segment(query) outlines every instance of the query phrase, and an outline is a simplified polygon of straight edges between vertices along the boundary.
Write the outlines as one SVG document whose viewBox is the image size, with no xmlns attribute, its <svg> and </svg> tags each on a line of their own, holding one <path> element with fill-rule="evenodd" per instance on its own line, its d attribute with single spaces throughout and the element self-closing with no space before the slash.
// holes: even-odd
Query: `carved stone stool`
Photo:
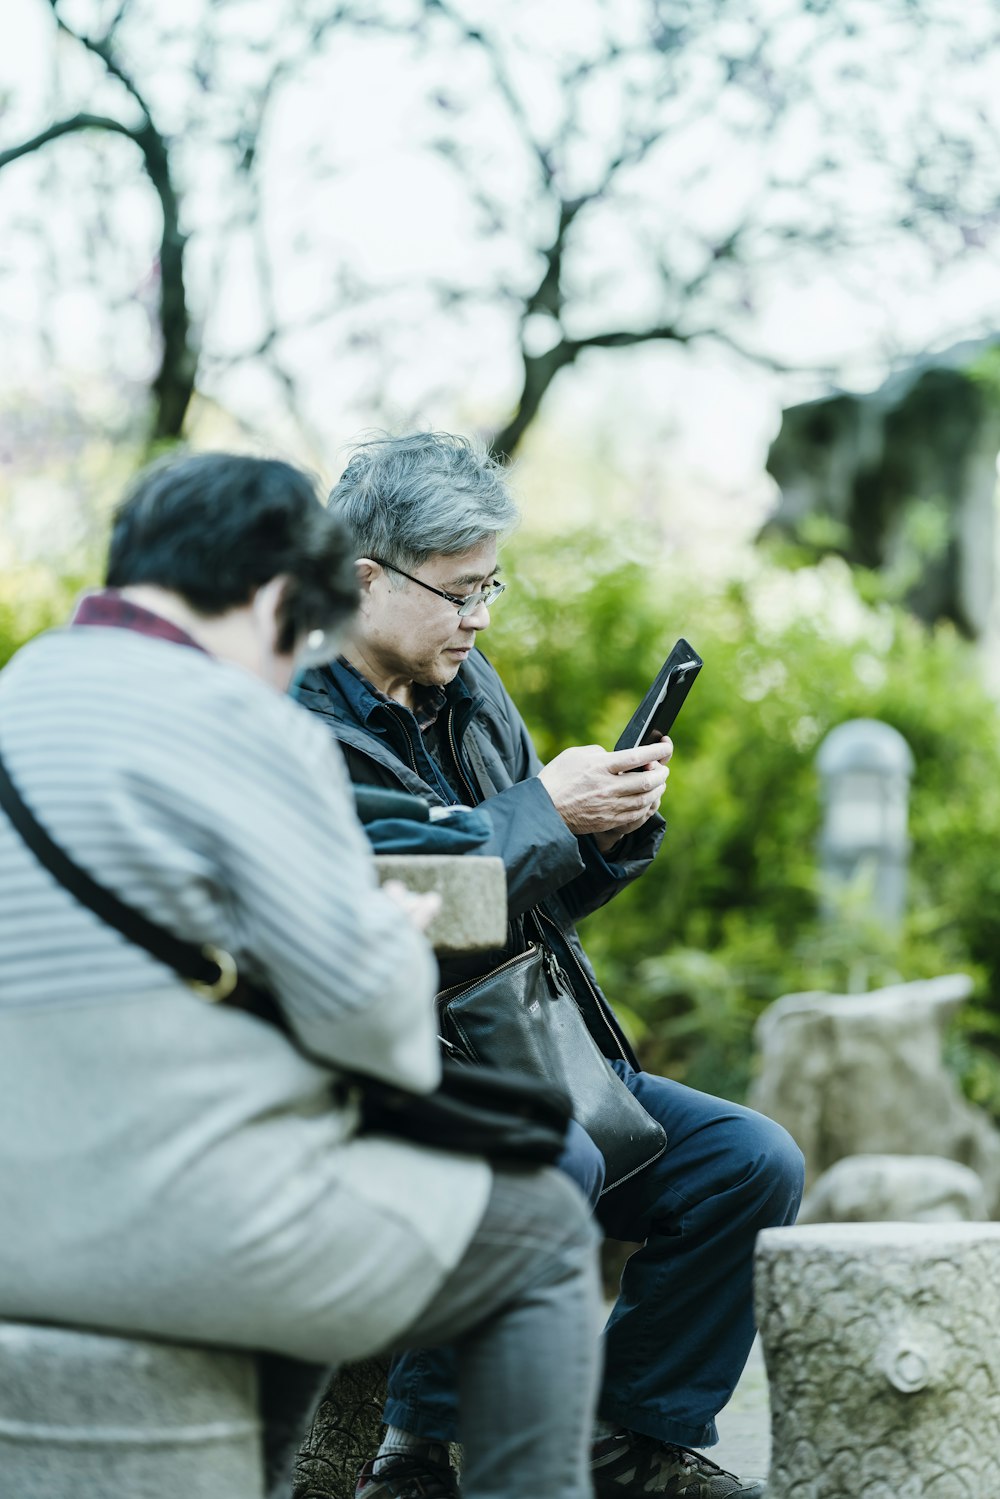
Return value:
<svg viewBox="0 0 1000 1499">
<path fill-rule="evenodd" d="M 756 1305 L 768 1375 L 772 1414 L 772 1460 L 768 1499 L 996 1499 L 1000 1491 L 1000 1223 L 875 1223 L 814 1225 L 764 1231 L 757 1240 Z"/>
<path fill-rule="evenodd" d="M 386 1393 L 388 1358 L 376 1358 L 340 1369 L 328 1387 L 316 1412 L 310 1432 L 299 1452 L 295 1467 L 293 1499 L 353 1499 L 357 1475 L 363 1463 L 374 1456 L 380 1442 L 382 1410 Z"/>
<path fill-rule="evenodd" d="M 0 1493 L 7 1499 L 230 1499 L 262 1499 L 263 1486 L 255 1359 L 248 1354 L 12 1322 L 0 1322 Z"/>
</svg>

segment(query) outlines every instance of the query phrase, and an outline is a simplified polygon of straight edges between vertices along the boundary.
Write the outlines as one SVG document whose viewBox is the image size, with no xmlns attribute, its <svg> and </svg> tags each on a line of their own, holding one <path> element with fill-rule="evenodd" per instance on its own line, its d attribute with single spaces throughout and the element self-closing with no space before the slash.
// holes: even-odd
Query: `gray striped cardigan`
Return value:
<svg viewBox="0 0 1000 1499">
<path fill-rule="evenodd" d="M 87 626 L 51 632 L 27 646 L 0 675 L 0 747 L 25 800 L 71 856 L 149 916 L 187 938 L 219 944 L 275 992 L 295 1032 L 329 1068 L 306 1060 L 275 1027 L 200 1000 L 168 970 L 78 906 L 35 861 L 0 812 L 0 1315 L 63 1321 L 275 1349 L 322 1362 L 363 1356 L 398 1335 L 422 1309 L 462 1254 L 485 1208 L 490 1172 L 483 1163 L 383 1140 L 354 1138 L 354 1113 L 333 1098 L 337 1067 L 356 1067 L 419 1090 L 434 1086 L 439 1064 L 431 1002 L 436 969 L 426 943 L 378 891 L 368 846 L 356 819 L 338 750 L 309 714 L 246 672 L 186 647 L 119 629 Z"/>
</svg>

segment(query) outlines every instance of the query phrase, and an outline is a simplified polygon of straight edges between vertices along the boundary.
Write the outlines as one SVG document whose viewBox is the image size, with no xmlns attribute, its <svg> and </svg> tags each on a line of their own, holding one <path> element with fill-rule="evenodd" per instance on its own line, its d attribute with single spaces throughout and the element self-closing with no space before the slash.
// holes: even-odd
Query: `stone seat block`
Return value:
<svg viewBox="0 0 1000 1499">
<path fill-rule="evenodd" d="M 436 951 L 446 954 L 490 949 L 504 946 L 507 935 L 507 900 L 505 868 L 501 859 L 472 855 L 378 855 L 375 860 L 380 882 L 395 878 L 415 892 L 437 891 L 441 896 L 441 908 L 428 929 L 428 937 Z"/>
<path fill-rule="evenodd" d="M 0 1321 L 0 1492 L 8 1499 L 264 1499 L 255 1357 L 249 1353 L 188 1346 L 45 1325 Z"/>
</svg>

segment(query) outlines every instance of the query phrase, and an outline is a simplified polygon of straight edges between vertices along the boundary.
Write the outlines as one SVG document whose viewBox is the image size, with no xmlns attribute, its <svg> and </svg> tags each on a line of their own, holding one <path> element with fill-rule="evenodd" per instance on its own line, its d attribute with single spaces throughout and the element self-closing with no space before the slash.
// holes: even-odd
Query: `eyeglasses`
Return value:
<svg viewBox="0 0 1000 1499">
<path fill-rule="evenodd" d="M 505 588 L 505 583 L 496 581 L 486 588 L 469 595 L 456 595 L 433 586 L 406 572 L 402 569 L 377 557 L 372 556 L 371 560 L 381 566 L 399 574 L 430 592 L 446 600 L 456 607 L 459 618 L 465 618 L 472 614 L 482 605 L 489 605 L 501 595 Z"/>
</svg>

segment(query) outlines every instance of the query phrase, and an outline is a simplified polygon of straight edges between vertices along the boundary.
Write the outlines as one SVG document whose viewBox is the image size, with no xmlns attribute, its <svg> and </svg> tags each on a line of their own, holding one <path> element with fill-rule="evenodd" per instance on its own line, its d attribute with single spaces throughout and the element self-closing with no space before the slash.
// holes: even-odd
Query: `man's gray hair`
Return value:
<svg viewBox="0 0 1000 1499">
<path fill-rule="evenodd" d="M 448 433 L 425 431 L 398 437 L 381 436 L 357 445 L 341 478 L 330 493 L 329 505 L 352 531 L 358 556 L 375 557 L 403 567 L 417 566 L 431 556 L 459 554 L 513 530 L 519 514 L 508 489 L 506 471 L 481 442 Z"/>
</svg>

